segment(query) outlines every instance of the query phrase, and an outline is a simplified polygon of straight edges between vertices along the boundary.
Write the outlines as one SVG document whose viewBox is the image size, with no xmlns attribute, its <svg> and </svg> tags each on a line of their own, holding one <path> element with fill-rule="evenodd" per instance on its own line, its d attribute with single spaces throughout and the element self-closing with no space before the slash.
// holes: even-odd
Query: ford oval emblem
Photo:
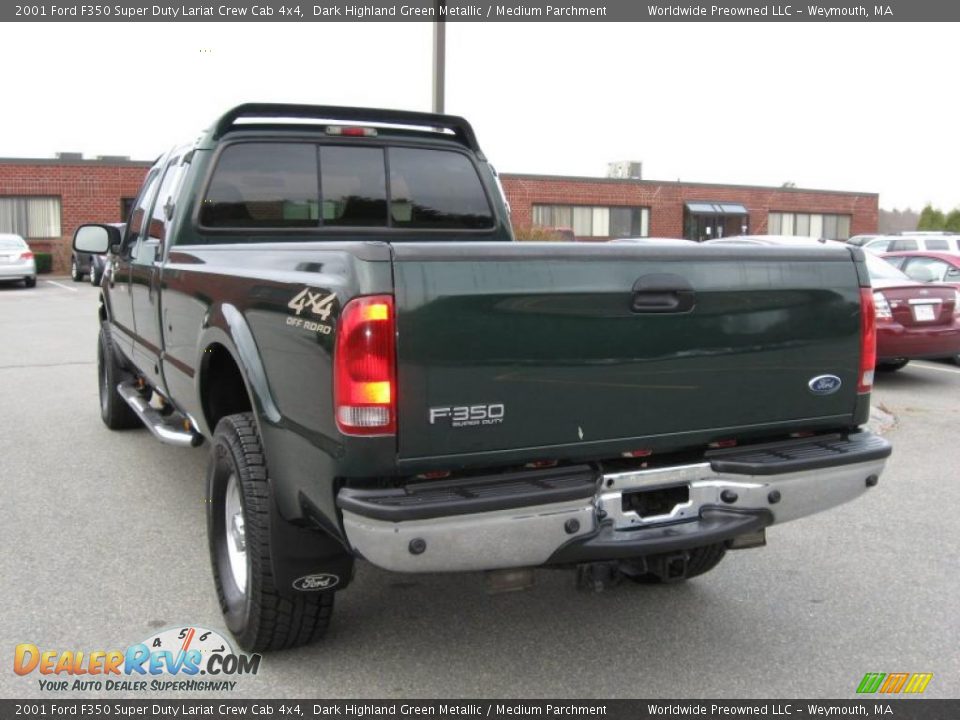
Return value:
<svg viewBox="0 0 960 720">
<path fill-rule="evenodd" d="M 339 577 L 335 575 L 327 573 L 319 573 L 300 577 L 293 582 L 293 587 L 297 590 L 305 592 L 311 592 L 327 590 L 332 588 L 339 584 Z"/>
<path fill-rule="evenodd" d="M 816 395 L 829 395 L 835 393 L 841 386 L 842 382 L 840 378 L 834 375 L 820 375 L 809 380 L 808 385 L 811 392 Z"/>
</svg>

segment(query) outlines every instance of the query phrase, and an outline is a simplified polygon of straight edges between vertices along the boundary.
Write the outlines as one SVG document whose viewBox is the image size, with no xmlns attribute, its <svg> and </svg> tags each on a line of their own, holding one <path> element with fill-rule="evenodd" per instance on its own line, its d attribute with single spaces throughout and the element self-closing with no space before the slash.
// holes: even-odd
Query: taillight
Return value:
<svg viewBox="0 0 960 720">
<path fill-rule="evenodd" d="M 334 400 L 337 426 L 342 433 L 348 435 L 377 435 L 396 434 L 396 387 L 394 298 L 388 294 L 355 298 L 345 305 L 341 314 L 334 355 Z"/>
<path fill-rule="evenodd" d="M 889 307 L 884 296 L 880 292 L 874 293 L 870 288 L 862 288 L 860 292 L 861 304 L 861 326 L 860 330 L 861 340 L 861 356 L 858 392 L 863 393 L 870 392 L 873 385 L 877 354 L 877 340 L 876 321 L 878 313 L 875 303 L 878 297 L 882 300 L 889 315 Z"/>
<path fill-rule="evenodd" d="M 889 320 L 893 317 L 890 305 L 887 299 L 883 293 L 879 291 L 874 291 L 872 295 L 875 311 L 876 320 Z"/>
<path fill-rule="evenodd" d="M 30 251 L 26 251 L 26 252 L 21 253 L 20 258 L 22 260 L 29 260 L 34 258 L 34 253 Z"/>
</svg>

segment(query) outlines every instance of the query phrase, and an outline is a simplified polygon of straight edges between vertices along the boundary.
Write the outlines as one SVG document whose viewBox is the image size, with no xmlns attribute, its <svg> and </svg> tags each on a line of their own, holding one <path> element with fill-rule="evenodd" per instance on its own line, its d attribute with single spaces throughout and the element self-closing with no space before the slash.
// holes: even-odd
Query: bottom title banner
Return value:
<svg viewBox="0 0 960 720">
<path fill-rule="evenodd" d="M 334 717 L 361 718 L 461 717 L 504 718 L 517 716 L 568 717 L 598 717 L 628 720 L 645 720 L 649 718 L 733 718 L 741 717 L 786 718 L 842 718 L 846 717 L 891 718 L 898 720 L 954 720 L 960 717 L 960 700 L 880 699 L 845 701 L 803 700 L 716 700 L 624 700 L 608 701 L 582 700 L 548 701 L 460 700 L 456 701 L 410 700 L 403 701 L 251 700 L 218 701 L 214 700 L 105 700 L 0 700 L 0 719 L 72 717 L 168 718 L 211 717 L 329 718 Z"/>
</svg>

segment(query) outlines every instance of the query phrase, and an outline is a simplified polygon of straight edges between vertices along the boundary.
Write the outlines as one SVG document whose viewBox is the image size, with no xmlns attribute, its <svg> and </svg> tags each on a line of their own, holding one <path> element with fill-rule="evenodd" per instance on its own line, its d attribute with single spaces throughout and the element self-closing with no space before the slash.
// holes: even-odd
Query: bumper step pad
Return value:
<svg viewBox="0 0 960 720">
<path fill-rule="evenodd" d="M 846 436 L 839 434 L 811 438 L 807 441 L 797 440 L 710 451 L 705 456 L 714 472 L 749 475 L 773 475 L 859 463 L 888 457 L 891 453 L 891 445 L 881 437 L 867 433 L 857 433 Z"/>
<path fill-rule="evenodd" d="M 436 481 L 411 484 L 404 488 L 368 490 L 345 488 L 338 493 L 337 502 L 340 509 L 373 519 L 395 521 L 407 521 L 494 511 L 592 498 L 597 490 L 598 474 L 586 464 L 577 466 L 528 471 L 447 481 Z"/>
</svg>

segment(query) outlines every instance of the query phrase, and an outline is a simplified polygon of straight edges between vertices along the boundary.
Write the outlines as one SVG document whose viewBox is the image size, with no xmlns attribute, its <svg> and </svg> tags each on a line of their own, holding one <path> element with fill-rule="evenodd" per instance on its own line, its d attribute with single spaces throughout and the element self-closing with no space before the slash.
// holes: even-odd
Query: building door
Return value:
<svg viewBox="0 0 960 720">
<path fill-rule="evenodd" d="M 745 207 L 739 204 L 727 203 L 687 202 L 684 208 L 684 238 L 701 242 L 713 239 L 745 234 L 749 231 L 749 216 Z"/>
</svg>

